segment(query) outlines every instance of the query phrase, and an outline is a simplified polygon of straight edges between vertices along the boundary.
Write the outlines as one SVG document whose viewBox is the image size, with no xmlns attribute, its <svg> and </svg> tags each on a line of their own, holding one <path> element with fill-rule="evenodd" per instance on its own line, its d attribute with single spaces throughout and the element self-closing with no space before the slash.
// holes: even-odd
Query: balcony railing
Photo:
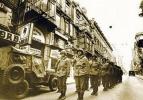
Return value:
<svg viewBox="0 0 143 100">
<path fill-rule="evenodd" d="M 40 14 L 41 15 L 46 18 L 50 18 L 49 17 L 54 19 L 55 16 L 52 12 L 51 14 L 51 9 L 49 5 L 47 4 L 52 2 L 45 2 L 45 0 L 40 1 L 36 1 L 34 2 L 30 0 L 29 0 L 27 6 L 26 12 L 33 10 Z M 53 10 L 53 12 L 54 12 L 54 11 Z"/>
<path fill-rule="evenodd" d="M 16 9 L 18 5 L 18 0 L 1 0 L 2 4 L 3 3 L 8 7 L 12 9 Z"/>
</svg>

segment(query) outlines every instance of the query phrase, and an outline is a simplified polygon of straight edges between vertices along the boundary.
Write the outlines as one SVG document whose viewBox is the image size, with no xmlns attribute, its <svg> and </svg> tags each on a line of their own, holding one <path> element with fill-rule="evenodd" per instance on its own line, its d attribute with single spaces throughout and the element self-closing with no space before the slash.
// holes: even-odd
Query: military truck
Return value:
<svg viewBox="0 0 143 100">
<path fill-rule="evenodd" d="M 33 55 L 29 52 L 25 52 L 24 50 L 18 49 L 12 46 L 3 46 L 5 47 L 0 47 L 0 85 L 1 90 L 6 94 L 11 97 L 16 98 L 22 98 L 26 96 L 29 90 L 29 88 L 33 88 L 33 89 L 37 86 L 42 85 L 49 86 L 49 87 L 52 91 L 57 89 L 57 79 L 55 75 L 54 71 L 50 70 L 46 70 L 46 68 L 42 59 L 42 57 L 37 56 Z"/>
</svg>

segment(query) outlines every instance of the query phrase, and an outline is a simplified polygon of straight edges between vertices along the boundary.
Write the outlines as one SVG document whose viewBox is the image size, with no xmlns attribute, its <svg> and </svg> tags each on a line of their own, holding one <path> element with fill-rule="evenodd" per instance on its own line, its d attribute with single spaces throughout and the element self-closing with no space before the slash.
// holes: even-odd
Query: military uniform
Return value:
<svg viewBox="0 0 143 100">
<path fill-rule="evenodd" d="M 113 68 L 114 64 L 113 62 L 110 62 L 108 66 L 108 71 L 109 73 L 108 78 L 108 82 L 107 83 L 109 88 L 111 88 L 115 85 L 113 84 L 114 82 L 113 83 L 114 76 L 114 72 Z"/>
<path fill-rule="evenodd" d="M 109 64 L 107 62 L 103 64 L 101 68 L 101 71 L 102 83 L 105 91 L 106 90 L 109 88 L 108 80 L 109 82 L 109 71 L 108 66 Z"/>
<path fill-rule="evenodd" d="M 57 63 L 56 66 L 57 66 L 56 73 L 58 80 L 58 87 L 59 91 L 61 94 L 62 95 L 58 98 L 63 98 L 61 97 L 65 96 L 66 90 L 67 89 L 66 84 L 67 77 L 69 76 L 70 71 L 70 67 L 71 65 L 68 58 L 66 56 L 61 58 L 60 58 Z"/>
<path fill-rule="evenodd" d="M 96 95 L 98 90 L 99 80 L 100 67 L 100 63 L 95 60 L 93 60 L 91 65 L 90 66 L 90 77 L 91 85 L 93 89 L 93 93 L 92 91 L 91 95 Z"/>
<path fill-rule="evenodd" d="M 77 89 L 76 89 L 78 93 L 78 100 L 83 100 L 84 91 L 85 91 L 86 80 L 86 76 L 88 72 L 88 66 L 89 68 L 88 59 L 83 55 L 78 57 L 75 59 L 74 72 L 74 74 L 76 86 Z"/>
</svg>

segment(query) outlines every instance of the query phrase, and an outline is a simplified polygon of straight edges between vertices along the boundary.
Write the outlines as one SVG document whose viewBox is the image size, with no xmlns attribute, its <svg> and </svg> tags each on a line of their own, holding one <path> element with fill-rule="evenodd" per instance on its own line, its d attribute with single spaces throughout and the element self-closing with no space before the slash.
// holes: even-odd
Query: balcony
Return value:
<svg viewBox="0 0 143 100">
<path fill-rule="evenodd" d="M 5 6 L 9 7 L 9 8 L 14 10 L 15 9 L 16 9 L 18 4 L 18 0 L 1 0 L 1 2 L 5 4 Z"/>
<path fill-rule="evenodd" d="M 54 12 L 55 8 L 54 10 L 55 6 L 55 2 L 53 3 L 49 2 L 47 3 L 46 4 L 44 0 L 42 1 L 31 2 L 29 1 L 28 0 L 26 8 L 25 12 L 26 10 L 25 15 L 25 22 L 36 22 L 43 23 L 40 25 L 44 25 L 44 24 L 49 27 L 49 29 L 53 28 L 52 29 L 56 27 L 55 22 L 55 14 Z M 53 4 L 53 5 L 49 10 L 48 7 L 49 7 L 48 3 L 51 3 L 50 6 Z M 51 10 L 53 10 L 53 14 L 52 12 Z"/>
</svg>

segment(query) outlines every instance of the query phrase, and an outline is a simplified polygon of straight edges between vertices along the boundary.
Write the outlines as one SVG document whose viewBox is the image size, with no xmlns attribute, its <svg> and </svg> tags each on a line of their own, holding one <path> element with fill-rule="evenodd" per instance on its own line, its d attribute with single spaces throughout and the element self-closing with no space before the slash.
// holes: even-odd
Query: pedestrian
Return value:
<svg viewBox="0 0 143 100">
<path fill-rule="evenodd" d="M 97 58 L 98 57 L 94 55 L 92 58 L 92 64 L 90 66 L 90 77 L 91 85 L 93 89 L 92 93 L 91 94 L 91 95 L 95 95 L 99 94 L 97 93 L 98 91 L 98 87 L 100 80 L 99 82 L 100 77 L 99 79 L 100 67 L 100 62 L 98 62 Z"/>
<path fill-rule="evenodd" d="M 85 55 L 83 49 L 79 49 L 77 52 L 77 56 L 75 60 L 74 69 L 74 76 L 76 85 L 76 89 L 78 94 L 78 100 L 83 100 L 84 93 L 85 91 L 86 79 L 86 75 L 88 71 L 88 65 L 89 67 L 88 60 Z"/>
<path fill-rule="evenodd" d="M 66 85 L 67 77 L 69 76 L 70 70 L 71 65 L 69 59 L 67 58 L 67 54 L 65 50 L 62 50 L 60 53 L 61 56 L 59 60 L 57 61 L 56 65 L 57 69 L 56 67 L 56 73 L 58 80 L 58 87 L 59 91 L 61 94 L 58 99 L 62 99 L 62 100 L 66 98 L 65 94 L 66 96 L 66 92 L 67 86 Z"/>
</svg>

